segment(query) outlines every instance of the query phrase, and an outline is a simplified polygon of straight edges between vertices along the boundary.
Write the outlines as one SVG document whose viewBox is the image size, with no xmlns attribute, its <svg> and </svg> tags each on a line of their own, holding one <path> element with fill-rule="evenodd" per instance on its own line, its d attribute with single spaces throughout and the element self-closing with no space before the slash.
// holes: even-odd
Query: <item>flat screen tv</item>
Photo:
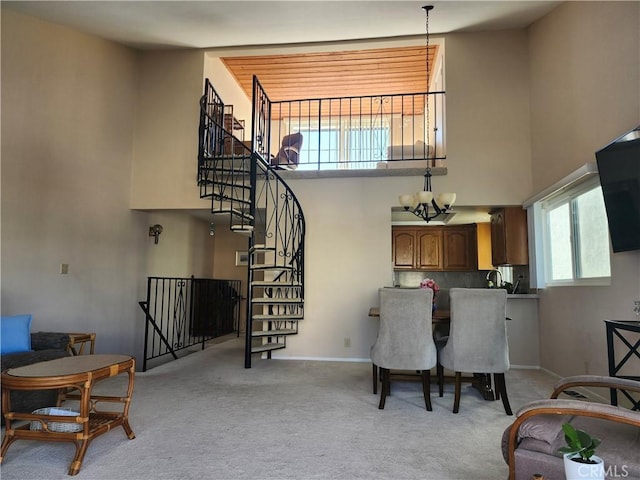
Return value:
<svg viewBox="0 0 640 480">
<path fill-rule="evenodd" d="M 612 248 L 614 252 L 640 250 L 640 125 L 633 130 L 615 140 L 595 153 L 607 215 Z"/>
</svg>

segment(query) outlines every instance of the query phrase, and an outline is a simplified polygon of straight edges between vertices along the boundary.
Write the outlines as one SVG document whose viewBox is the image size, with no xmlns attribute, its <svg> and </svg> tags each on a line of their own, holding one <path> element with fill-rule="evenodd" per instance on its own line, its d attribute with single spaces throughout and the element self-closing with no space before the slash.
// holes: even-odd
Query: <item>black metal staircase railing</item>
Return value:
<svg viewBox="0 0 640 480">
<path fill-rule="evenodd" d="M 147 293 L 146 300 L 139 303 L 146 316 L 143 371 L 147 371 L 148 361 L 170 355 L 176 360 L 180 351 L 199 344 L 203 350 L 206 341 L 220 336 L 239 331 L 241 288 L 241 281 L 237 280 L 205 279 L 201 278 L 149 277 L 147 281 Z"/>
<path fill-rule="evenodd" d="M 212 214 L 229 214 L 231 230 L 248 236 L 248 288 L 247 323 L 245 342 L 245 367 L 250 368 L 252 354 L 264 353 L 269 359 L 272 351 L 286 347 L 286 337 L 297 333 L 297 322 L 303 318 L 304 241 L 305 225 L 303 212 L 295 195 L 281 177 L 265 160 L 263 156 L 234 135 L 225 116 L 225 106 L 208 79 L 205 83 L 205 92 L 201 100 L 201 113 L 199 137 L 198 178 L 201 198 L 210 197 Z M 255 79 L 251 146 L 256 145 L 256 133 L 265 120 L 263 106 L 268 104 L 268 98 Z"/>
</svg>

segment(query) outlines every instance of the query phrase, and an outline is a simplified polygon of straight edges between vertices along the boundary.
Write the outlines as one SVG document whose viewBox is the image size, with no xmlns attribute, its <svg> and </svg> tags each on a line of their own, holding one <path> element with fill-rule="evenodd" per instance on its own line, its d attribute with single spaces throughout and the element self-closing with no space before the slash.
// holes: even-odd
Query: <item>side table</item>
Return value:
<svg viewBox="0 0 640 480">
<path fill-rule="evenodd" d="M 67 349 L 71 354 L 75 356 L 84 354 L 85 350 L 85 346 L 88 344 L 90 345 L 89 354 L 94 354 L 96 334 L 94 333 L 68 333 L 70 340 Z M 76 345 L 78 345 L 80 349 L 76 349 Z"/>
<path fill-rule="evenodd" d="M 608 356 L 609 376 L 636 380 L 640 380 L 640 376 L 636 375 L 624 375 L 623 372 L 626 364 L 626 369 L 630 372 L 639 372 L 640 369 L 636 369 L 626 363 L 633 359 L 640 364 L 640 321 L 605 320 Z M 619 390 L 632 404 L 632 410 L 640 410 L 640 399 L 635 398 L 628 392 L 624 390 Z M 617 390 L 612 388 L 610 393 L 611 401 L 611 405 L 618 406 Z M 619 340 L 618 344 L 624 349 L 617 356 L 615 348 L 616 342 L 613 341 L 617 338 Z"/>
</svg>

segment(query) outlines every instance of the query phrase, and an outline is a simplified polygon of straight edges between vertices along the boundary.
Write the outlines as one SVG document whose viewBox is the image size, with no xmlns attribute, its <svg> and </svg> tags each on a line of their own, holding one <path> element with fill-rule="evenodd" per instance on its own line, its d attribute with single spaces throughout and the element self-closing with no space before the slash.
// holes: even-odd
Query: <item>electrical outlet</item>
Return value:
<svg viewBox="0 0 640 480">
<path fill-rule="evenodd" d="M 349 337 L 345 337 L 344 340 L 344 347 L 346 348 L 350 348 L 351 346 L 351 339 Z"/>
<path fill-rule="evenodd" d="M 637 317 L 640 316 L 640 300 L 635 300 L 634 302 L 634 306 L 633 311 L 634 313 Z"/>
<path fill-rule="evenodd" d="M 63 264 L 60 264 L 60 274 L 68 274 L 69 272 L 69 265 L 65 263 L 61 263 Z"/>
</svg>

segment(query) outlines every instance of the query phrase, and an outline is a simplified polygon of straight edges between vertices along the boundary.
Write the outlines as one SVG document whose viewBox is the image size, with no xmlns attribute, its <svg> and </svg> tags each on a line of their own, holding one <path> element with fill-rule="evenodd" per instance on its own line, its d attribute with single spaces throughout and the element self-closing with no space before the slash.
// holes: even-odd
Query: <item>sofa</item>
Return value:
<svg viewBox="0 0 640 480">
<path fill-rule="evenodd" d="M 1 329 L 0 342 L 1 340 L 0 361 L 2 373 L 10 369 L 24 366 L 39 362 L 66 357 L 70 355 L 68 348 L 70 341 L 69 334 L 54 332 L 30 332 L 31 315 L 21 315 L 9 317 L 2 317 L 0 321 Z M 12 411 L 31 412 L 39 408 L 55 406 L 57 401 L 57 390 L 23 391 L 11 391 L 11 398 Z M 4 426 L 4 416 L 2 415 L 1 422 Z"/>
<path fill-rule="evenodd" d="M 615 406 L 597 402 L 591 399 L 575 400 L 576 388 L 586 388 L 589 392 L 598 391 L 608 395 L 611 388 L 627 393 L 623 397 L 638 399 L 640 392 L 640 381 L 616 377 L 580 375 L 565 378 L 556 383 L 550 399 L 530 402 L 518 410 L 515 422 L 504 431 L 502 439 L 502 451 L 505 461 L 509 466 L 509 480 L 530 480 L 536 474 L 541 474 L 547 480 L 564 480 L 565 476 L 562 455 L 557 449 L 566 445 L 561 425 L 566 422 L 602 441 L 594 454 L 604 459 L 606 478 L 640 479 L 640 411 L 622 406 Z M 569 394 L 570 398 L 557 398 L 562 394 Z"/>
</svg>

